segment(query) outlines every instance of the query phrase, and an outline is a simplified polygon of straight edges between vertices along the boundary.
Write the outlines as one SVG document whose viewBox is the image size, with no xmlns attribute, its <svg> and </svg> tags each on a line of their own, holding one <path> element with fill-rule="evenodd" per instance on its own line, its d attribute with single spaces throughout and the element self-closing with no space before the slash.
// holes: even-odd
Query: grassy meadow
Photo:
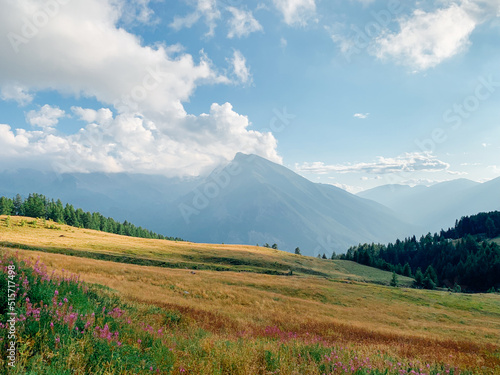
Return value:
<svg viewBox="0 0 500 375">
<path fill-rule="evenodd" d="M 500 374 L 500 297 L 497 293 L 472 295 L 410 289 L 411 279 L 400 277 L 400 288 L 388 287 L 393 274 L 346 261 L 310 258 L 262 247 L 200 244 L 131 238 L 26 218 L 2 216 L 0 220 L 0 247 L 4 280 L 9 262 L 17 264 L 19 289 L 16 307 L 25 320 L 17 322 L 19 351 L 16 368 L 10 369 L 2 355 L 4 373 L 29 374 L 389 374 Z"/>
</svg>

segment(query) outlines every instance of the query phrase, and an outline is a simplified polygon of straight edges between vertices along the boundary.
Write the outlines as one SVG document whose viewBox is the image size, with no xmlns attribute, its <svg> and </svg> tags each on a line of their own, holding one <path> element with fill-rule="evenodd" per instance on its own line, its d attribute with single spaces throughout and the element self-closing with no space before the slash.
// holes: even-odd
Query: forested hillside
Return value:
<svg viewBox="0 0 500 375">
<path fill-rule="evenodd" d="M 453 288 L 457 291 L 474 291 L 479 292 L 500 290 L 500 246 L 490 240 L 500 235 L 500 212 L 496 211 L 463 218 L 455 223 L 455 227 L 434 235 L 428 234 L 417 240 L 415 236 L 384 245 L 376 244 L 365 244 L 350 248 L 342 258 L 386 270 L 390 270 L 405 276 L 415 277 L 417 287 L 432 289 L 439 286 Z"/>
<path fill-rule="evenodd" d="M 500 235 L 500 211 L 494 211 L 487 213 L 480 213 L 476 215 L 463 217 L 454 224 L 456 226 L 440 233 L 446 238 L 456 239 L 464 237 L 467 235 L 477 235 L 492 239 Z"/>
<path fill-rule="evenodd" d="M 134 225 L 125 220 L 122 224 L 109 217 L 107 218 L 101 214 L 96 212 L 85 212 L 80 208 L 75 209 L 70 203 L 65 205 L 59 200 L 50 200 L 43 195 L 34 193 L 29 195 L 25 200 L 19 194 L 14 198 L 0 197 L 0 215 L 9 215 L 24 216 L 49 220 L 62 224 L 89 229 L 98 230 L 105 232 L 135 237 L 157 239 L 165 239 L 169 240 L 182 241 L 180 238 L 168 237 Z"/>
</svg>

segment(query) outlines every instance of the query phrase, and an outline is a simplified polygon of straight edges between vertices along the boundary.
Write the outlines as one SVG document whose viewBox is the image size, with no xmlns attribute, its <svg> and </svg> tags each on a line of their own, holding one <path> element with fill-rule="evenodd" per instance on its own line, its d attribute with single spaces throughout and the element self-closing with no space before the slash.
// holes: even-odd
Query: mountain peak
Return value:
<svg viewBox="0 0 500 375">
<path fill-rule="evenodd" d="M 241 152 L 237 152 L 233 160 L 234 161 L 240 160 L 248 157 L 253 154 L 246 154 Z"/>
<path fill-rule="evenodd" d="M 264 161 L 275 164 L 273 162 L 255 154 L 247 154 L 240 152 L 238 152 L 235 156 L 233 160 L 233 162 L 246 163 L 256 161 Z"/>
</svg>

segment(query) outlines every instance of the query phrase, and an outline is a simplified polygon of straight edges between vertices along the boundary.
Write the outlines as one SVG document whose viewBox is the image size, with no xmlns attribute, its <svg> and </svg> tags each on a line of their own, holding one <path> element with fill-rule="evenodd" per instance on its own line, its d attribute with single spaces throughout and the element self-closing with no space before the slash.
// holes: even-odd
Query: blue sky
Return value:
<svg viewBox="0 0 500 375">
<path fill-rule="evenodd" d="M 252 1 L 230 0 L 52 0 L 48 2 L 0 0 L 0 50 L 0 168 L 31 167 L 59 172 L 74 171 L 136 172 L 186 176 L 203 174 L 234 157 L 236 152 L 254 153 L 280 163 L 313 181 L 333 184 L 353 192 L 387 183 L 430 184 L 456 178 L 484 181 L 500 176 L 500 5 L 497 0 L 438 1 L 358 0 L 272 0 Z"/>
</svg>

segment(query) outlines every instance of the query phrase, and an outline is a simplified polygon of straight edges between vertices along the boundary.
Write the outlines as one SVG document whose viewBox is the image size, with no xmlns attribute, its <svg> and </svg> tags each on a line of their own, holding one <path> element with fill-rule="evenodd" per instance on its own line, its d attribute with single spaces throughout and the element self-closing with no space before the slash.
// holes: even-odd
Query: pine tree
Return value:
<svg viewBox="0 0 500 375">
<path fill-rule="evenodd" d="M 16 215 L 20 216 L 23 215 L 22 207 L 23 205 L 23 201 L 22 197 L 18 194 L 17 194 L 13 201 L 14 206 L 14 210 L 13 214 Z"/>
<path fill-rule="evenodd" d="M 35 194 L 30 194 L 28 198 L 23 202 L 22 207 L 23 215 L 34 218 L 45 218 L 46 212 L 46 199 L 43 195 Z"/>
<path fill-rule="evenodd" d="M 424 277 L 420 268 L 420 267 L 416 269 L 415 276 L 415 286 L 420 287 L 424 286 L 423 285 L 423 281 Z"/>
<path fill-rule="evenodd" d="M 405 264 L 403 268 L 403 273 L 402 273 L 403 275 L 408 277 L 412 277 L 411 267 L 410 266 L 408 262 L 406 263 Z"/>
<path fill-rule="evenodd" d="M 396 273 L 396 272 L 393 271 L 392 276 L 391 283 L 389 284 L 393 287 L 398 287 L 399 283 L 398 281 L 398 277 Z"/>
<path fill-rule="evenodd" d="M 426 270 L 426 271 L 424 275 L 424 279 L 428 277 L 435 285 L 438 285 L 438 278 L 436 273 L 432 265 L 429 265 Z"/>
<path fill-rule="evenodd" d="M 298 247 L 296 248 L 295 249 L 295 254 L 300 255 L 301 255 L 301 252 L 299 247 Z"/>
<path fill-rule="evenodd" d="M 12 200 L 5 197 L 1 197 L 0 200 L 0 215 L 9 215 L 13 214 L 14 209 L 14 205 Z"/>
<path fill-rule="evenodd" d="M 423 283 L 423 287 L 426 289 L 431 289 L 429 290 L 435 289 L 436 285 L 432 279 L 432 278 L 428 276 L 424 276 Z"/>
<path fill-rule="evenodd" d="M 325 252 L 324 254 L 323 252 L 322 259 L 327 259 Z"/>
</svg>

